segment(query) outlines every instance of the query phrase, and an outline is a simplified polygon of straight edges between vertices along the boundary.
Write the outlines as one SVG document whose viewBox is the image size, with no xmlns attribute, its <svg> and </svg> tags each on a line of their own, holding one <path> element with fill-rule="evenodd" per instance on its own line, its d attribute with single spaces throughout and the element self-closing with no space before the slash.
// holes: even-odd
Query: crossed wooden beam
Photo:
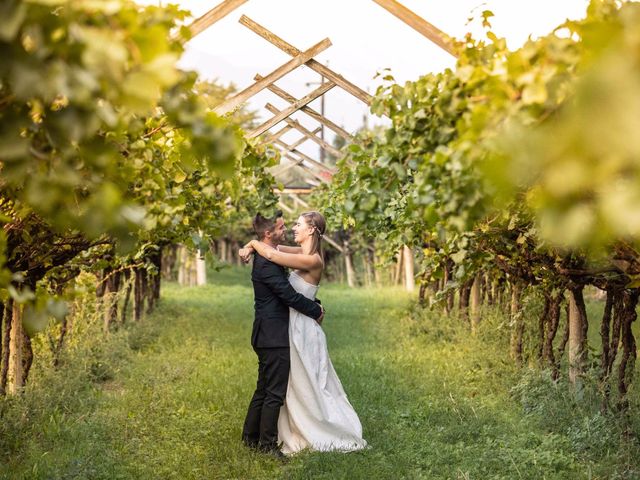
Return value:
<svg viewBox="0 0 640 480">
<path fill-rule="evenodd" d="M 448 36 L 442 31 L 395 0 L 372 0 L 377 4 L 437 45 L 452 55 L 456 55 Z M 225 0 L 194 21 L 188 26 L 191 32 L 192 38 L 200 33 L 235 10 L 249 0 Z"/>
<path fill-rule="evenodd" d="M 292 57 L 289 61 L 283 64 L 265 76 L 255 75 L 254 83 L 237 94 L 215 107 L 214 111 L 221 115 L 231 112 L 260 92 L 267 89 L 287 101 L 289 106 L 281 110 L 270 104 L 265 106 L 274 116 L 246 134 L 249 139 L 262 135 L 281 122 L 286 122 L 286 126 L 265 138 L 262 143 L 273 143 L 281 152 L 283 157 L 292 162 L 286 169 L 296 166 L 303 168 L 320 180 L 326 182 L 327 178 L 315 170 L 319 170 L 333 175 L 332 169 L 299 151 L 296 147 L 308 140 L 313 141 L 330 154 L 339 158 L 343 155 L 334 147 L 316 135 L 319 130 L 310 131 L 297 121 L 290 118 L 293 113 L 301 111 L 349 142 L 356 141 L 353 136 L 330 120 L 307 105 L 337 86 L 344 90 L 367 105 L 371 104 L 372 98 L 369 94 L 326 66 L 316 61 L 314 57 L 331 46 L 331 42 L 327 37 L 303 52 L 248 17 L 243 15 L 238 22 Z M 414 13 L 395 0 L 372 0 L 446 51 L 455 56 L 454 50 L 448 38 L 442 31 Z M 323 76 L 327 81 L 305 96 L 298 99 L 276 86 L 275 82 L 288 74 L 301 65 L 305 65 Z M 248 0 L 225 0 L 188 25 L 193 37 L 197 35 L 244 4 Z M 304 136 L 290 145 L 282 141 L 280 137 L 291 130 L 296 130 Z"/>
</svg>

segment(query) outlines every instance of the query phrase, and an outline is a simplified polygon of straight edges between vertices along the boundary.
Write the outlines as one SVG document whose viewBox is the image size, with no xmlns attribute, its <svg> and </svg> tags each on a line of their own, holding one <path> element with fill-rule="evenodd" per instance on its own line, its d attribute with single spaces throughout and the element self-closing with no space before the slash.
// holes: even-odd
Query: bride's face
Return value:
<svg viewBox="0 0 640 480">
<path fill-rule="evenodd" d="M 295 223 L 292 228 L 294 236 L 294 241 L 298 244 L 302 243 L 313 234 L 313 228 L 308 224 L 303 216 L 300 216 Z"/>
</svg>

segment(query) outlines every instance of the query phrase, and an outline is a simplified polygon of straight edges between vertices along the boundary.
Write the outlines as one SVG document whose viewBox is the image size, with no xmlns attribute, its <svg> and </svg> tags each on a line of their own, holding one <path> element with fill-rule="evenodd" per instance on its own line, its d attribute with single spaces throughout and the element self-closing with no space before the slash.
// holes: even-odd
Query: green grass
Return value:
<svg viewBox="0 0 640 480">
<path fill-rule="evenodd" d="M 25 397 L 0 400 L 0 478 L 23 479 L 418 479 L 458 478 L 483 479 L 640 478 L 636 402 L 630 419 L 609 418 L 600 414 L 597 402 L 585 393 L 578 399 L 562 384 L 557 385 L 535 369 L 516 370 L 502 346 L 507 332 L 503 318 L 488 312 L 479 335 L 472 338 L 463 325 L 436 312 L 408 311 L 412 298 L 396 288 L 347 290 L 343 285 L 323 285 L 319 294 L 328 311 L 324 324 L 332 358 L 351 401 L 359 414 L 371 449 L 354 453 L 303 453 L 285 464 L 245 449 L 240 442 L 240 429 L 255 382 L 257 361 L 249 343 L 253 312 L 249 270 L 224 269 L 205 287 L 185 289 L 170 284 L 163 287 L 162 305 L 144 324 L 113 334 L 107 342 L 96 336 L 90 345 L 69 353 L 60 372 L 36 365 Z"/>
</svg>

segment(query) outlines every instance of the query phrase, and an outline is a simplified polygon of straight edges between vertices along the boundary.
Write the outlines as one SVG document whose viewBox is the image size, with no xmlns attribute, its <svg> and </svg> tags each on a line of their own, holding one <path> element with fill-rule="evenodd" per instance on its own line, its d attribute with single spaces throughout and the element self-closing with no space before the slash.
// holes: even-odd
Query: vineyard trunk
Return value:
<svg viewBox="0 0 640 480">
<path fill-rule="evenodd" d="M 576 385 L 580 377 L 584 374 L 586 361 L 586 336 L 588 327 L 586 309 L 583 296 L 584 285 L 573 285 L 569 291 L 569 379 L 572 384 Z"/>
</svg>

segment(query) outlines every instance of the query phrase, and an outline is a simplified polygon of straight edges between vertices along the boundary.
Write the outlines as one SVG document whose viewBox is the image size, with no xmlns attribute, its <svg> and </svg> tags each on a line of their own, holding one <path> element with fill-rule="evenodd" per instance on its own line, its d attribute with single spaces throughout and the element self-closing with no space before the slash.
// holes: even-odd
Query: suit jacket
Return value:
<svg viewBox="0 0 640 480">
<path fill-rule="evenodd" d="M 296 292 L 287 279 L 284 267 L 278 265 L 255 253 L 252 271 L 252 281 L 254 289 L 255 315 L 251 341 L 253 348 L 264 348 L 289 347 L 289 336 L 288 332 L 290 307 L 313 319 L 318 319 L 321 315 L 321 307 L 315 302 Z"/>
</svg>

